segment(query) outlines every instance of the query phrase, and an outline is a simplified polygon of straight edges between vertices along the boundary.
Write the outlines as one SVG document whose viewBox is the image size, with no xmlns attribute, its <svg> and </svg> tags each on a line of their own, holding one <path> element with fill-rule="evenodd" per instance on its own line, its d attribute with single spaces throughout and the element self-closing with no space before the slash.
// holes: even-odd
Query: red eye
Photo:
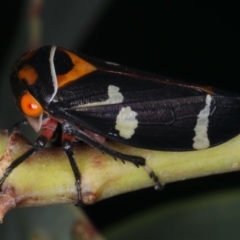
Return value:
<svg viewBox="0 0 240 240">
<path fill-rule="evenodd" d="M 27 93 L 26 93 L 21 97 L 20 104 L 21 108 L 24 114 L 31 117 L 38 117 L 43 113 L 43 109 L 41 105 L 38 102 L 31 94 Z"/>
</svg>

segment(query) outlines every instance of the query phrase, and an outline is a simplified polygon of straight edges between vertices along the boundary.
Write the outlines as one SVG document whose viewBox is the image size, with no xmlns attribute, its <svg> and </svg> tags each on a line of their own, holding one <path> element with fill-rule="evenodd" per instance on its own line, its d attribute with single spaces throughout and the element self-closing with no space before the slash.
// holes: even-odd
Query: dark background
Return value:
<svg viewBox="0 0 240 240">
<path fill-rule="evenodd" d="M 240 93 L 239 86 L 240 79 L 239 66 L 239 47 L 240 41 L 239 30 L 239 8 L 238 4 L 231 2 L 199 1 L 173 1 L 169 0 L 159 1 L 132 1 L 116 0 L 109 1 L 101 7 L 101 11 L 91 15 L 86 8 L 83 22 L 87 19 L 83 28 L 79 25 L 81 20 L 70 22 L 70 18 L 73 18 L 73 14 L 68 14 L 72 5 L 69 1 L 69 9 L 56 3 L 51 7 L 43 5 L 42 14 L 43 26 L 41 44 L 54 44 L 76 50 L 85 54 L 142 70 L 205 85 L 213 85 L 219 88 Z M 238 188 L 240 183 L 240 173 L 231 173 L 222 175 L 202 178 L 175 183 L 168 184 L 163 192 L 157 192 L 152 189 L 143 190 L 111 198 L 84 209 L 99 229 L 105 229 L 110 225 L 126 220 L 135 214 L 170 202 L 186 200 L 204 194 Z M 16 110 L 10 96 L 7 76 L 11 65 L 19 55 L 14 56 L 12 53 L 17 51 L 21 54 L 29 49 L 27 40 L 18 39 L 25 27 L 21 26 L 23 17 L 26 24 L 26 1 L 9 1 L 4 2 L 4 7 L 0 8 L 1 27 L 0 50 L 0 62 L 2 67 L 0 74 L 5 77 L 0 79 L 1 93 L 1 128 L 7 128 L 17 119 Z M 62 19 L 61 24 L 55 19 Z M 7 107 L 6 102 L 12 107 Z"/>
</svg>

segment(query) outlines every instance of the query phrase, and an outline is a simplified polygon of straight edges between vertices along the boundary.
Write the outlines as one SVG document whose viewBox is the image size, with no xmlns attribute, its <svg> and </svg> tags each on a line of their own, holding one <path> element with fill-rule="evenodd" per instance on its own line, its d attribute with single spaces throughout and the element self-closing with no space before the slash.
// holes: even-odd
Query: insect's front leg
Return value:
<svg viewBox="0 0 240 240">
<path fill-rule="evenodd" d="M 18 131 L 21 125 L 28 124 L 28 122 L 26 118 L 24 118 L 20 120 L 13 125 L 8 131 L 10 134 L 15 131 Z"/>
<path fill-rule="evenodd" d="M 26 152 L 20 156 L 10 164 L 10 165 L 5 171 L 2 178 L 0 180 L 0 188 L 10 173 L 19 165 L 23 162 L 29 157 L 39 150 L 43 148 L 45 146 L 49 139 L 45 136 L 44 135 L 40 135 L 35 142 L 32 147 Z"/>
<path fill-rule="evenodd" d="M 10 173 L 19 165 L 23 162 L 29 157 L 44 147 L 48 141 L 52 138 L 53 134 L 55 131 L 57 126 L 57 122 L 54 120 L 50 118 L 47 118 L 42 128 L 43 130 L 41 134 L 36 140 L 31 148 L 20 156 L 10 164 L 10 165 L 5 171 L 2 178 L 0 180 L 0 188 Z M 18 128 L 21 123 L 23 123 L 22 124 L 26 122 L 25 120 L 21 120 L 11 129 Z"/>
<path fill-rule="evenodd" d="M 76 205 L 83 205 L 82 197 L 81 192 L 81 175 L 79 169 L 77 165 L 73 151 L 73 142 L 75 138 L 73 135 L 66 134 L 63 126 L 62 143 L 62 145 L 63 149 L 69 160 L 72 170 L 74 174 L 75 180 L 76 181 L 75 183 L 77 191 L 77 195 L 78 199 Z"/>
</svg>

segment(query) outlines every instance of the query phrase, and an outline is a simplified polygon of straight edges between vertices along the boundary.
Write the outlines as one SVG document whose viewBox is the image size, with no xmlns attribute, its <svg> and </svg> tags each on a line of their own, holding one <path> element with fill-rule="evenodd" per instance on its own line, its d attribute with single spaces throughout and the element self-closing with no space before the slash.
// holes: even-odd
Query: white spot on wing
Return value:
<svg viewBox="0 0 240 240">
<path fill-rule="evenodd" d="M 52 46 L 50 52 L 49 60 L 50 66 L 50 68 L 52 80 L 54 91 L 49 101 L 50 102 L 51 102 L 53 98 L 54 98 L 56 94 L 58 89 L 58 85 L 56 73 L 54 63 L 54 58 L 55 52 L 57 47 L 56 46 Z"/>
<path fill-rule="evenodd" d="M 208 136 L 208 132 L 207 134 L 208 129 L 209 119 L 208 119 L 210 112 L 210 108 L 212 97 L 209 95 L 207 95 L 206 98 L 206 104 L 204 108 L 205 109 L 202 109 L 198 115 L 197 121 L 196 125 L 194 129 L 195 133 L 195 137 L 193 139 L 194 143 L 193 144 L 193 148 L 196 149 L 204 149 L 209 147 L 210 146 L 210 142 Z"/>
<path fill-rule="evenodd" d="M 122 94 L 121 93 L 120 91 L 119 93 L 120 88 L 113 85 L 109 85 L 108 90 L 108 94 L 109 98 L 106 100 L 105 104 L 111 104 L 122 103 L 124 98 Z"/>
<path fill-rule="evenodd" d="M 121 92 L 119 92 L 120 88 L 116 86 L 112 85 L 109 85 L 108 88 L 108 99 L 106 101 L 98 102 L 94 102 L 80 105 L 76 106 L 73 107 L 73 109 L 85 108 L 86 107 L 106 105 L 113 104 L 122 103 L 124 98 Z"/>
<path fill-rule="evenodd" d="M 128 107 L 124 107 L 122 108 L 117 116 L 116 121 L 115 129 L 119 131 L 119 135 L 124 138 L 128 139 L 132 137 L 132 136 L 135 132 L 135 130 L 138 126 L 138 121 L 136 118 L 137 114 L 134 110 L 133 112 L 129 106 Z"/>
<path fill-rule="evenodd" d="M 105 61 L 105 63 L 110 65 L 117 66 L 121 66 L 117 63 L 112 62 L 108 61 Z"/>
</svg>

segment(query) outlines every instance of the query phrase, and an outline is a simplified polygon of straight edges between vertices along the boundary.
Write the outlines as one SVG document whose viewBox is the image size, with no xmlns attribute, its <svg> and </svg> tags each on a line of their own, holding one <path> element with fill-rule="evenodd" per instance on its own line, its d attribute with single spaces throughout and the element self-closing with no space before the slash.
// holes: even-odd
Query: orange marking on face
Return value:
<svg viewBox="0 0 240 240">
<path fill-rule="evenodd" d="M 18 73 L 18 76 L 20 80 L 25 80 L 29 85 L 33 85 L 37 80 L 38 78 L 38 74 L 35 70 L 34 68 L 29 65 L 25 64 L 27 65 L 24 65 Z"/>
<path fill-rule="evenodd" d="M 31 94 L 27 92 L 28 93 L 23 94 L 20 100 L 20 104 L 22 112 L 26 115 L 30 117 L 38 117 L 43 113 L 43 109 L 41 105 L 38 102 Z"/>
<path fill-rule="evenodd" d="M 94 71 L 98 69 L 97 68 L 91 64 L 86 61 L 82 59 L 76 55 L 64 49 L 59 49 L 62 51 L 63 51 L 68 54 L 68 55 L 71 59 L 74 66 L 73 67 L 69 72 L 63 75 L 57 75 L 58 85 L 59 88 L 67 84 L 80 78 L 85 75 Z"/>
</svg>

